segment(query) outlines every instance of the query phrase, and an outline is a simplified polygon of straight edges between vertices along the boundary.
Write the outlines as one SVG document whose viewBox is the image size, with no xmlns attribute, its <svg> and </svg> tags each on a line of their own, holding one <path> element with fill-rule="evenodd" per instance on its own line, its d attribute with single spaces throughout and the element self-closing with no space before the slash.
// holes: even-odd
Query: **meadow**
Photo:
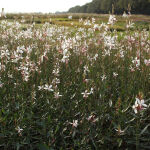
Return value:
<svg viewBox="0 0 150 150">
<path fill-rule="evenodd" d="M 37 150 L 97 150 L 101 149 L 106 150 L 116 149 L 125 150 L 146 150 L 150 149 L 150 16 L 136 15 L 123 15 L 125 16 L 86 14 L 47 15 L 37 14 L 7 14 L 7 18 L 0 20 L 0 119 L 0 149 L 8 150 Z"/>
</svg>

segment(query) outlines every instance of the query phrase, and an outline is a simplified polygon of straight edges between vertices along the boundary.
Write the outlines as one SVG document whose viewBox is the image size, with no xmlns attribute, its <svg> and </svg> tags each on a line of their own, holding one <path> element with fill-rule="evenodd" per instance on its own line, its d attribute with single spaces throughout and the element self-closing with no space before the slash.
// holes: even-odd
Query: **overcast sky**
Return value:
<svg viewBox="0 0 150 150">
<path fill-rule="evenodd" d="M 0 0 L 0 11 L 1 13 L 1 8 L 4 8 L 6 13 L 9 12 L 41 12 L 46 13 L 60 11 L 66 11 L 70 8 L 77 5 L 85 5 L 83 4 L 93 1 L 91 0 Z"/>
</svg>

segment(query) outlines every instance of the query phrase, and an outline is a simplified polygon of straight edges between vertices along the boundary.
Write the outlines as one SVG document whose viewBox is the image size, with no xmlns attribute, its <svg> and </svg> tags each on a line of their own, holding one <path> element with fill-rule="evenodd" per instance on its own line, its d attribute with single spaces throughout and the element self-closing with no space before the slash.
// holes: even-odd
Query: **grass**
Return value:
<svg viewBox="0 0 150 150">
<path fill-rule="evenodd" d="M 24 24 L 25 23 L 29 24 L 33 22 L 34 22 L 37 24 L 43 24 L 47 22 L 51 23 L 51 24 L 67 26 L 71 26 L 71 23 L 75 24 L 75 26 L 79 27 L 83 27 L 82 23 L 79 23 L 79 19 L 82 18 L 85 20 L 86 19 L 90 19 L 94 17 L 96 20 L 95 24 L 96 23 L 99 24 L 103 23 L 107 23 L 109 16 L 109 15 L 105 14 L 107 15 L 99 14 L 101 15 L 95 14 L 56 14 L 58 15 L 52 14 L 36 14 L 32 13 L 34 14 L 7 14 L 7 20 L 12 21 L 15 19 L 17 21 L 21 23 L 22 17 L 23 15 L 25 20 Z M 129 18 L 135 23 L 136 27 L 136 29 L 140 29 L 141 30 L 145 29 L 149 30 L 150 22 L 150 17 L 145 15 L 133 15 Z M 114 28 L 115 29 L 118 31 L 125 31 L 126 19 L 124 19 L 121 15 L 117 16 L 117 22 Z M 71 15 L 73 16 L 73 18 L 72 20 L 68 19 L 68 16 Z"/>
</svg>

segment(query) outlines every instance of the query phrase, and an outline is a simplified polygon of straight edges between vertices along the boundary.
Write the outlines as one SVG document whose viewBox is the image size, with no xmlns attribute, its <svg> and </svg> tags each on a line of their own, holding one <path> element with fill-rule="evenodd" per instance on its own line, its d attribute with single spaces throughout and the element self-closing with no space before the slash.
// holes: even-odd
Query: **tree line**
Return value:
<svg viewBox="0 0 150 150">
<path fill-rule="evenodd" d="M 68 12 L 71 13 L 102 13 L 106 14 L 110 12 L 112 12 L 112 7 L 113 5 L 114 12 L 117 14 L 121 14 L 125 11 L 129 11 L 128 9 L 131 9 L 131 13 L 136 14 L 145 14 L 150 15 L 150 0 L 93 0 L 93 1 L 82 6 L 77 6 L 70 8 Z M 130 8 L 129 7 L 130 5 Z"/>
</svg>

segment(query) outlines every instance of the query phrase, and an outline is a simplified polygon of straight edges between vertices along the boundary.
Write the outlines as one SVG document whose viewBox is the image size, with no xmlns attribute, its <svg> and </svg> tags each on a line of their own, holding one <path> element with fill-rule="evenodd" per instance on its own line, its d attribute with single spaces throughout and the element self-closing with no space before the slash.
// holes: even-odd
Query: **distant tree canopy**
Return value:
<svg viewBox="0 0 150 150">
<path fill-rule="evenodd" d="M 93 1 L 82 6 L 77 6 L 70 8 L 68 12 L 71 13 L 108 13 L 112 11 L 112 5 L 114 5 L 114 10 L 116 14 L 122 14 L 123 12 L 128 10 L 128 7 L 130 4 L 131 8 L 131 13 L 136 14 L 146 14 L 150 15 L 150 0 L 93 0 Z"/>
</svg>

